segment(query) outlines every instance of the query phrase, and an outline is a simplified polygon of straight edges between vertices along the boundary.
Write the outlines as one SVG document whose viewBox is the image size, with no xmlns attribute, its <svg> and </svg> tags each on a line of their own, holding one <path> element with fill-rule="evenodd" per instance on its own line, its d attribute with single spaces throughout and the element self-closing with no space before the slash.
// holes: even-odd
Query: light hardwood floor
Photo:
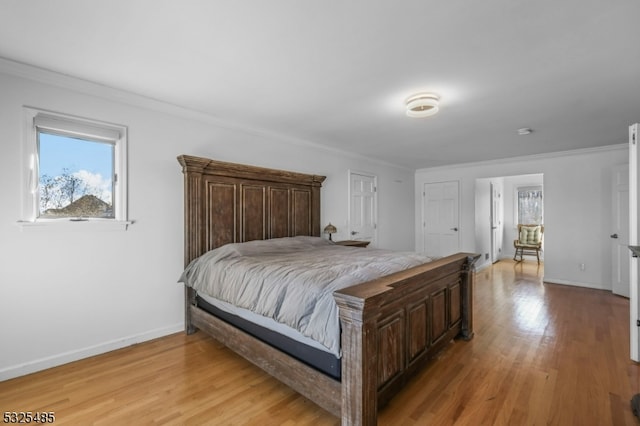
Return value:
<svg viewBox="0 0 640 426">
<path fill-rule="evenodd" d="M 640 367 L 629 359 L 629 301 L 608 292 L 541 283 L 542 267 L 531 261 L 520 263 L 505 260 L 478 273 L 475 296 L 475 337 L 471 342 L 455 341 L 433 361 L 441 367 L 425 369 L 379 413 L 380 425 L 640 425 L 631 412 L 629 401 L 633 394 L 640 393 Z M 0 383 L 0 410 L 5 411 L 54 411 L 57 424 L 85 425 L 202 424 L 229 425 L 337 425 L 337 419 L 201 333 L 188 336 L 181 333 L 34 374 Z"/>
</svg>

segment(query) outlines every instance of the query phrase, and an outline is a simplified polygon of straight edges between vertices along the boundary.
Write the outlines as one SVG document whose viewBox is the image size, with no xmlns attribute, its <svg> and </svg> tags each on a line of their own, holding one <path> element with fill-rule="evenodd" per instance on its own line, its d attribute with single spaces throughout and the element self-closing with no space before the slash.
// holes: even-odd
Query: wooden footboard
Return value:
<svg viewBox="0 0 640 426">
<path fill-rule="evenodd" d="M 473 335 L 472 298 L 474 275 L 474 263 L 479 255 L 460 253 L 430 263 L 336 292 L 334 296 L 339 306 L 342 334 L 342 406 L 341 413 L 343 425 L 376 425 L 378 405 L 384 405 L 405 383 L 414 373 L 457 335 L 469 340 Z"/>
<path fill-rule="evenodd" d="M 195 306 L 192 291 L 188 290 L 187 319 L 187 331 L 192 332 L 198 327 L 273 376 L 335 415 L 340 416 L 343 425 L 376 425 L 378 407 L 387 403 L 402 387 L 413 374 L 455 337 L 469 339 L 473 336 L 472 298 L 474 275 L 474 263 L 479 255 L 459 253 L 436 261 L 336 292 L 334 296 L 339 307 L 342 335 L 342 380 L 338 381 L 322 374 L 301 362 L 241 331 Z"/>
</svg>

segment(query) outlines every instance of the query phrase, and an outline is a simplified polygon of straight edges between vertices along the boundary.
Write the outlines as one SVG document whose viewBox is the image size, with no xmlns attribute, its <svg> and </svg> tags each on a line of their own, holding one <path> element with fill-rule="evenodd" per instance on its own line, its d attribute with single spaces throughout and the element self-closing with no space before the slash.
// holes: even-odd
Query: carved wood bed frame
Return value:
<svg viewBox="0 0 640 426">
<path fill-rule="evenodd" d="M 343 425 L 374 425 L 377 421 L 377 410 L 395 394 L 415 372 L 456 336 L 469 340 L 473 335 L 472 295 L 476 254 L 459 253 L 426 264 L 336 292 L 334 296 L 339 308 L 341 328 L 342 379 L 335 380 L 208 313 L 197 306 L 194 291 L 185 286 L 185 326 L 188 334 L 201 329 L 231 349 L 339 418 Z M 184 172 L 184 265 L 207 251 L 228 243 L 301 235 L 320 236 L 320 187 L 326 177 L 223 162 L 197 157 L 182 155 L 177 158 Z"/>
</svg>

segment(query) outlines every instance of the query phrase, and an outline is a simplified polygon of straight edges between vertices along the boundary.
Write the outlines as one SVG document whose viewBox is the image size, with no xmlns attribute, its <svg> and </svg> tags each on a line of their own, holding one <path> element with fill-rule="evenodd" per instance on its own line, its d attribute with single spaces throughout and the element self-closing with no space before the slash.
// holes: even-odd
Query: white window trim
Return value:
<svg viewBox="0 0 640 426">
<path fill-rule="evenodd" d="M 126 230 L 132 222 L 128 220 L 127 195 L 127 127 L 29 107 L 24 107 L 24 118 L 22 172 L 21 180 L 22 206 L 21 219 L 17 224 L 25 229 L 96 230 Z M 56 133 L 107 141 L 114 143 L 114 168 L 117 178 L 114 187 L 113 199 L 115 204 L 115 219 L 91 218 L 82 218 L 81 220 L 70 218 L 51 219 L 37 218 L 39 189 L 38 184 L 38 168 L 37 128 L 47 130 Z"/>
</svg>

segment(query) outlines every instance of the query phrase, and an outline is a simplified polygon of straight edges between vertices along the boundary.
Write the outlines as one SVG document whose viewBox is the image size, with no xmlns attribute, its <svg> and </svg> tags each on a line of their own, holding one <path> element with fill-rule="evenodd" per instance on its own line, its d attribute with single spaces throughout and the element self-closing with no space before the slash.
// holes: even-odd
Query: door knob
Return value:
<svg viewBox="0 0 640 426">
<path fill-rule="evenodd" d="M 610 234 L 610 238 L 616 239 L 618 238 L 618 234 L 616 233 L 615 233 L 611 235 Z"/>
<path fill-rule="evenodd" d="M 452 228 L 450 228 L 450 230 L 457 231 L 458 231 L 458 228 L 456 227 Z"/>
<path fill-rule="evenodd" d="M 359 233 L 356 231 L 351 231 L 351 235 L 355 235 Z"/>
</svg>

